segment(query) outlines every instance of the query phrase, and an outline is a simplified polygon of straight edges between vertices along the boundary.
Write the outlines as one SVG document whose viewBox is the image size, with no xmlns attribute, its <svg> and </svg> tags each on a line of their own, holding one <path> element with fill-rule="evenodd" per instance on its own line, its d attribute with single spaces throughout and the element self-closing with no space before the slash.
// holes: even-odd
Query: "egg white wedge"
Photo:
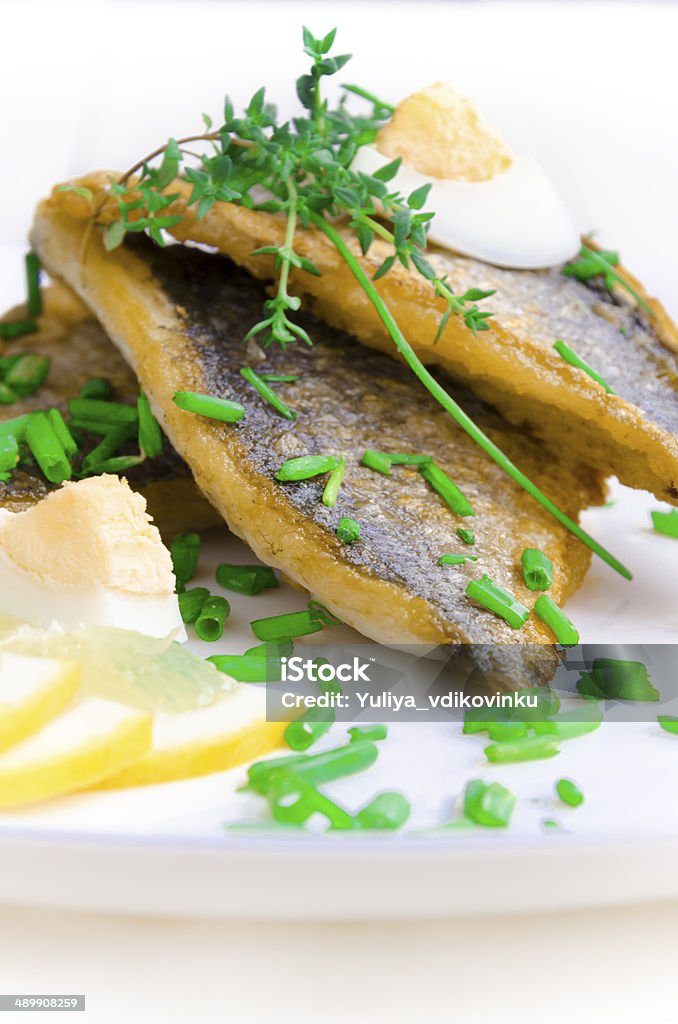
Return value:
<svg viewBox="0 0 678 1024">
<path fill-rule="evenodd" d="M 234 688 L 207 707 L 175 714 L 159 713 L 154 716 L 152 748 L 117 775 L 107 777 L 97 788 L 126 787 L 178 780 L 226 770 L 267 753 L 281 745 L 287 722 L 266 722 L 266 694 L 258 687 L 234 684 Z"/>
<path fill-rule="evenodd" d="M 0 751 L 20 742 L 41 728 L 64 709 L 76 695 L 80 681 L 80 668 L 76 662 L 18 655 L 8 652 L 0 652 Z"/>
<path fill-rule="evenodd" d="M 0 808 L 8 808 L 40 801 L 74 792 L 91 786 L 122 771 L 126 766 L 142 757 L 152 746 L 152 717 L 111 701 L 94 698 L 83 701 L 50 722 L 38 732 L 0 755 Z"/>
</svg>

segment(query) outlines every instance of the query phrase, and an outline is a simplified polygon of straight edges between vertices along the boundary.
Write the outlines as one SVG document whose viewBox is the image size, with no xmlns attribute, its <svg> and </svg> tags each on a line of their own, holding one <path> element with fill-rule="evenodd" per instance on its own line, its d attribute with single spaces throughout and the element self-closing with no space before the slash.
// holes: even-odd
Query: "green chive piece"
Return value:
<svg viewBox="0 0 678 1024">
<path fill-rule="evenodd" d="M 110 400 L 112 392 L 112 386 L 109 379 L 102 377 L 89 378 L 82 386 L 79 397 L 87 399 L 93 399 L 102 401 L 106 401 Z"/>
<path fill-rule="evenodd" d="M 177 581 L 177 592 L 180 593 L 185 589 L 185 585 L 192 580 L 196 573 L 200 554 L 201 543 L 200 536 L 194 532 L 177 536 L 172 542 L 170 550 L 174 574 Z"/>
<path fill-rule="evenodd" d="M 393 465 L 406 465 L 419 466 L 432 463 L 434 457 L 427 455 L 404 453 L 383 453 Z"/>
<path fill-rule="evenodd" d="M 647 668 L 644 663 L 630 660 L 598 658 L 594 660 L 591 672 L 582 674 L 577 685 L 578 693 L 588 696 L 594 696 L 599 699 L 607 699 L 652 702 L 660 701 L 660 694 L 650 681 Z"/>
<path fill-rule="evenodd" d="M 477 601 L 484 607 L 501 617 L 514 629 L 520 629 L 526 622 L 529 616 L 529 610 L 507 591 L 492 581 L 487 575 L 483 575 L 481 581 L 470 581 L 465 591 L 467 596 Z"/>
<path fill-rule="evenodd" d="M 516 804 L 516 798 L 514 794 L 498 782 L 487 784 L 479 778 L 468 783 L 464 793 L 464 814 L 466 818 L 478 825 L 485 827 L 507 827 L 509 823 Z"/>
<path fill-rule="evenodd" d="M 543 594 L 534 603 L 534 612 L 552 631 L 558 643 L 568 647 L 579 643 L 579 632 L 571 621 L 557 605 L 550 596 Z"/>
<path fill-rule="evenodd" d="M 404 795 L 398 792 L 385 792 L 380 794 L 358 812 L 354 820 L 357 827 L 362 829 L 383 830 L 395 830 L 403 826 L 411 814 L 411 805 Z"/>
<path fill-rule="evenodd" d="M 468 500 L 458 487 L 452 481 L 438 466 L 431 462 L 419 465 L 419 471 L 424 478 L 443 499 L 453 512 L 460 516 L 471 516 L 475 515 L 473 508 Z"/>
<path fill-rule="evenodd" d="M 553 584 L 553 566 L 551 560 L 540 550 L 532 548 L 525 548 L 522 553 L 521 560 L 525 584 L 530 591 L 545 591 Z"/>
<path fill-rule="evenodd" d="M 468 561 L 477 561 L 480 556 L 465 555 L 461 554 L 450 553 L 441 555 L 437 562 L 437 564 L 441 566 L 448 565 L 458 565 L 466 563 Z"/>
<path fill-rule="evenodd" d="M 202 587 L 198 587 L 183 591 L 178 596 L 178 600 L 182 621 L 187 624 L 194 623 L 198 618 L 206 602 L 210 596 L 209 589 Z"/>
<path fill-rule="evenodd" d="M 263 795 L 267 790 L 276 772 L 293 770 L 295 774 L 301 775 L 310 784 L 315 786 L 364 771 L 371 767 L 378 758 L 378 749 L 375 743 L 368 740 L 355 741 L 314 755 L 294 755 L 257 762 L 248 769 L 248 787 Z"/>
<path fill-rule="evenodd" d="M 36 253 L 29 251 L 25 257 L 25 266 L 27 289 L 27 305 L 28 311 L 31 317 L 37 317 L 41 315 L 42 311 L 42 299 L 40 287 L 40 277 L 41 265 L 40 260 Z"/>
<path fill-rule="evenodd" d="M 322 794 L 302 778 L 290 772 L 279 775 L 273 780 L 266 794 L 272 814 L 276 821 L 302 827 L 312 816 L 320 814 L 327 819 L 330 829 L 347 830 L 353 828 L 353 819 L 345 810 Z"/>
<path fill-rule="evenodd" d="M 290 748 L 297 751 L 304 751 L 314 744 L 318 739 L 329 731 L 334 723 L 335 717 L 333 709 L 315 706 L 307 709 L 301 717 L 292 722 L 286 727 L 284 735 L 285 741 Z"/>
<path fill-rule="evenodd" d="M 304 456 L 286 460 L 275 475 L 275 479 L 284 482 L 306 480 L 332 471 L 339 465 L 339 459 L 333 456 L 321 456 Z"/>
<path fill-rule="evenodd" d="M 349 544 L 357 542 L 361 536 L 361 527 L 359 523 L 350 517 L 342 517 L 335 531 L 337 538 L 343 543 Z"/>
<path fill-rule="evenodd" d="M 0 422 L 0 436 L 13 435 L 18 442 L 25 440 L 26 430 L 32 414 L 28 413 L 6 420 Z"/>
<path fill-rule="evenodd" d="M 651 516 L 654 530 L 657 532 L 670 537 L 678 538 L 678 509 L 672 509 L 668 512 L 657 510 L 651 512 Z"/>
<path fill-rule="evenodd" d="M 117 424 L 78 417 L 72 417 L 69 421 L 69 429 L 72 431 L 77 431 L 89 433 L 102 436 L 107 436 L 112 430 L 124 430 L 126 439 L 130 439 L 136 435 L 136 425 L 132 423 L 123 423 Z"/>
<path fill-rule="evenodd" d="M 257 656 L 275 658 L 287 657 L 293 654 L 294 648 L 294 643 L 290 640 L 286 639 L 278 642 L 265 642 L 254 646 L 246 650 L 244 654 L 248 656 Z"/>
<path fill-rule="evenodd" d="M 323 627 L 323 623 L 309 611 L 290 613 L 253 620 L 250 624 L 253 633 L 260 641 L 278 641 L 311 634 L 320 631 Z"/>
<path fill-rule="evenodd" d="M 43 474 L 50 483 L 59 484 L 72 478 L 72 468 L 46 414 L 42 412 L 31 413 L 26 429 L 26 441 Z"/>
<path fill-rule="evenodd" d="M 38 325 L 33 319 L 26 319 L 21 321 L 0 323 L 0 339 L 8 340 L 12 340 L 25 335 L 38 332 Z"/>
<path fill-rule="evenodd" d="M 261 380 L 272 383 L 294 383 L 299 379 L 299 375 L 291 374 L 263 373 L 258 375 Z"/>
<path fill-rule="evenodd" d="M 237 402 L 208 395 L 182 391 L 175 394 L 173 400 L 176 405 L 183 410 L 225 423 L 235 423 L 242 419 L 245 413 L 244 407 Z"/>
<path fill-rule="evenodd" d="M 2 382 L 0 382 L 0 405 L 7 406 L 15 404 L 18 400 L 18 396 Z"/>
<path fill-rule="evenodd" d="M 547 832 L 555 832 L 562 831 L 563 827 L 561 823 L 555 819 L 542 819 L 540 823 L 543 830 Z"/>
<path fill-rule="evenodd" d="M 346 468 L 345 458 L 341 457 L 337 466 L 331 473 L 323 492 L 322 499 L 322 503 L 327 507 L 334 507 L 338 496 L 339 490 L 345 474 Z"/>
<path fill-rule="evenodd" d="M 391 460 L 389 456 L 374 450 L 368 449 L 364 453 L 361 459 L 360 464 L 375 471 L 387 476 L 390 475 L 391 465 Z"/>
<path fill-rule="evenodd" d="M 498 742 L 484 748 L 484 752 L 487 758 L 491 763 L 498 764 L 515 763 L 549 758 L 559 753 L 559 747 L 556 739 L 548 735 L 538 735 L 514 741 Z"/>
<path fill-rule="evenodd" d="M 532 727 L 537 735 L 548 735 L 558 741 L 563 741 L 578 738 L 599 729 L 604 718 L 597 706 L 592 706 L 587 702 L 586 706 L 580 710 L 561 715 L 554 719 L 533 722 Z"/>
<path fill-rule="evenodd" d="M 502 742 L 519 740 L 527 736 L 527 723 L 523 721 L 511 721 L 487 722 L 487 730 L 490 739 L 498 742 Z"/>
<path fill-rule="evenodd" d="M 281 681 L 282 675 L 280 661 L 265 656 L 244 654 L 246 655 L 221 655 L 211 656 L 207 660 L 214 664 L 218 670 L 225 673 L 239 682 L 250 683 Z"/>
<path fill-rule="evenodd" d="M 336 626 L 343 624 L 341 620 L 331 612 L 327 607 L 316 600 L 313 599 L 308 602 L 308 610 L 314 620 L 318 620 L 327 625 Z"/>
<path fill-rule="evenodd" d="M 28 353 L 21 356 L 5 376 L 4 383 L 10 390 L 21 397 L 26 397 L 33 394 L 46 380 L 50 367 L 50 358 L 32 353 Z"/>
<path fill-rule="evenodd" d="M 564 360 L 571 365 L 582 370 L 591 378 L 599 384 L 609 394 L 616 394 L 613 390 L 598 373 L 594 370 L 566 344 L 562 339 L 556 341 L 553 347 Z"/>
<path fill-rule="evenodd" d="M 13 471 L 19 459 L 19 453 L 18 444 L 16 438 L 11 435 L 0 435 L 0 472 L 4 473 Z"/>
<path fill-rule="evenodd" d="M 297 418 L 297 413 L 288 406 L 276 393 L 262 377 L 249 367 L 243 367 L 240 371 L 241 374 L 273 408 L 288 420 L 293 421 Z"/>
<path fill-rule="evenodd" d="M 4 379 L 4 375 L 22 358 L 23 353 L 19 353 L 11 356 L 0 357 L 0 378 Z"/>
<path fill-rule="evenodd" d="M 145 461 L 145 455 L 130 456 L 120 456 L 111 458 L 91 466 L 89 470 L 89 475 L 113 474 L 124 473 L 133 469 Z"/>
<path fill-rule="evenodd" d="M 199 615 L 194 624 L 196 634 L 203 642 L 214 642 L 220 639 L 224 631 L 224 625 L 230 614 L 230 604 L 226 599 L 220 596 L 210 596 L 204 603 Z"/>
<path fill-rule="evenodd" d="M 667 715 L 657 716 L 657 720 L 662 729 L 673 735 L 678 735 L 678 717 Z"/>
<path fill-rule="evenodd" d="M 237 565 L 225 563 L 219 565 L 216 571 L 216 580 L 222 588 L 250 596 L 259 595 L 263 590 L 278 588 L 280 583 L 271 568 L 259 565 Z"/>
<path fill-rule="evenodd" d="M 584 801 L 584 795 L 574 781 L 566 778 L 562 778 L 557 781 L 555 788 L 558 795 L 562 802 L 573 807 L 579 807 Z"/>
<path fill-rule="evenodd" d="M 348 729 L 348 733 L 351 738 L 351 742 L 356 742 L 364 739 L 368 739 L 372 741 L 380 741 L 386 739 L 388 734 L 388 727 L 383 724 L 374 724 L 352 727 Z"/>
<path fill-rule="evenodd" d="M 100 472 L 99 466 L 109 463 L 122 446 L 134 436 L 134 427 L 128 423 L 114 428 L 108 427 L 102 440 L 83 460 L 82 469 L 86 474 Z M 71 421 L 71 428 L 77 421 Z"/>
<path fill-rule="evenodd" d="M 75 398 L 68 401 L 68 410 L 73 420 L 83 420 L 107 425 L 106 430 L 127 424 L 132 425 L 136 430 L 138 423 L 137 407 L 114 402 L 87 398 Z"/>
<path fill-rule="evenodd" d="M 469 528 L 459 527 L 456 530 L 456 534 L 460 540 L 468 545 L 473 545 L 475 542 L 475 537 L 473 529 Z"/>
<path fill-rule="evenodd" d="M 54 408 L 49 410 L 47 415 L 53 430 L 62 447 L 67 458 L 72 461 L 78 453 L 79 449 L 59 409 Z"/>
<path fill-rule="evenodd" d="M 150 458 L 159 457 L 163 451 L 163 435 L 159 424 L 151 409 L 147 396 L 141 393 L 137 401 L 138 425 L 138 442 L 140 451 Z"/>
</svg>

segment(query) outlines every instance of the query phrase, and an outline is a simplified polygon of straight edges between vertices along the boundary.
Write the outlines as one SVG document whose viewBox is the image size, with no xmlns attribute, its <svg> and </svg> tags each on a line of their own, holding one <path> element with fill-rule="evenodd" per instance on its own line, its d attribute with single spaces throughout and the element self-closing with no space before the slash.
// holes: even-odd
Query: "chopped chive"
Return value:
<svg viewBox="0 0 678 1024">
<path fill-rule="evenodd" d="M 553 347 L 564 360 L 569 364 L 584 371 L 588 376 L 601 385 L 608 394 L 616 394 L 613 390 L 598 373 L 594 370 L 566 344 L 562 339 L 556 341 Z"/>
<path fill-rule="evenodd" d="M 182 410 L 222 422 L 229 423 L 235 423 L 242 419 L 245 413 L 244 407 L 240 403 L 208 395 L 182 391 L 176 393 L 173 398 L 174 403 Z"/>
<path fill-rule="evenodd" d="M 294 383 L 299 379 L 299 375 L 291 374 L 263 373 L 259 375 L 260 379 L 272 383 Z"/>
<path fill-rule="evenodd" d="M 183 592 L 186 584 L 192 580 L 196 573 L 200 554 L 201 543 L 200 536 L 194 532 L 176 536 L 171 544 L 170 551 L 174 574 L 177 581 L 177 593 Z"/>
<path fill-rule="evenodd" d="M 432 463 L 433 459 L 432 456 L 427 455 L 404 453 L 381 453 L 387 456 L 390 461 L 393 465 L 406 465 L 419 466 Z"/>
<path fill-rule="evenodd" d="M 293 421 L 297 418 L 297 413 L 288 406 L 276 393 L 263 378 L 250 367 L 243 367 L 240 371 L 241 374 L 273 408 L 288 420 Z"/>
<path fill-rule="evenodd" d="M 136 429 L 138 422 L 137 407 L 114 402 L 87 398 L 73 398 L 68 401 L 69 413 L 74 420 L 83 420 L 107 425 L 107 429 L 125 424 L 133 425 Z"/>
<path fill-rule="evenodd" d="M 313 755 L 298 754 L 257 762 L 248 769 L 248 787 L 264 795 L 276 773 L 292 771 L 301 776 L 310 784 L 315 786 L 364 771 L 373 765 L 378 757 L 378 749 L 374 742 L 367 740 L 353 742 Z"/>
<path fill-rule="evenodd" d="M 0 357 L 0 378 L 4 379 L 4 375 L 21 359 L 24 353 L 19 353 L 11 356 Z"/>
<path fill-rule="evenodd" d="M 571 621 L 549 595 L 542 594 L 536 601 L 533 607 L 536 614 L 552 631 L 558 643 L 567 646 L 579 644 L 579 632 Z"/>
<path fill-rule="evenodd" d="M 361 527 L 359 523 L 350 517 L 342 517 L 335 531 L 337 538 L 343 543 L 350 544 L 360 540 L 361 534 Z"/>
<path fill-rule="evenodd" d="M 79 449 L 59 409 L 54 408 L 49 410 L 47 415 L 51 425 L 64 451 L 67 458 L 72 461 L 78 453 Z"/>
<path fill-rule="evenodd" d="M 149 401 L 146 395 L 141 393 L 137 401 L 138 427 L 138 442 L 140 451 L 150 458 L 159 457 L 163 451 L 163 435 L 159 424 L 151 409 Z"/>
<path fill-rule="evenodd" d="M 104 436 L 114 430 L 124 430 L 126 434 L 126 439 L 131 439 L 136 433 L 136 423 L 119 423 L 107 422 L 86 418 L 76 417 L 72 417 L 69 421 L 69 428 L 73 431 L 80 431 L 97 435 Z"/>
<path fill-rule="evenodd" d="M 538 735 L 513 741 L 497 742 L 483 749 L 488 761 L 497 764 L 515 763 L 549 758 L 559 753 L 558 739 L 549 735 Z"/>
<path fill-rule="evenodd" d="M 12 391 L 21 397 L 26 397 L 34 393 L 46 380 L 50 367 L 50 358 L 32 353 L 27 353 L 22 355 L 5 375 L 4 383 Z"/>
<path fill-rule="evenodd" d="M 291 640 L 286 639 L 278 642 L 265 642 L 254 646 L 246 650 L 244 654 L 250 656 L 254 655 L 273 658 L 278 658 L 290 656 L 294 650 L 294 646 Z"/>
<path fill-rule="evenodd" d="M 307 709 L 301 717 L 289 723 L 284 732 L 284 740 L 290 748 L 296 751 L 304 751 L 312 746 L 315 742 L 329 731 L 334 723 L 335 717 L 333 709 L 316 706 Z"/>
<path fill-rule="evenodd" d="M 325 796 L 295 773 L 287 772 L 274 777 L 266 794 L 272 814 L 276 821 L 301 827 L 311 818 L 319 814 L 327 820 L 330 829 L 347 830 L 353 828 L 353 819 L 345 810 Z"/>
<path fill-rule="evenodd" d="M 36 317 L 41 315 L 42 311 L 42 300 L 40 286 L 40 277 L 41 265 L 40 260 L 36 253 L 29 251 L 25 257 L 25 265 L 27 288 L 27 305 L 28 311 L 31 317 Z"/>
<path fill-rule="evenodd" d="M 288 460 L 283 464 L 275 475 L 275 479 L 284 482 L 306 480 L 332 471 L 339 465 L 339 459 L 333 456 L 320 456 L 302 456 Z"/>
<path fill-rule="evenodd" d="M 544 721 L 536 721 L 532 723 L 532 727 L 537 735 L 548 735 L 558 741 L 563 741 L 578 738 L 597 730 L 601 725 L 603 717 L 598 708 L 587 703 L 584 708 Z"/>
<path fill-rule="evenodd" d="M 230 604 L 226 599 L 220 596 L 210 596 L 204 603 L 199 615 L 194 624 L 196 634 L 203 642 L 213 642 L 219 640 L 223 634 L 225 623 L 230 614 Z"/>
<path fill-rule="evenodd" d="M 563 826 L 558 820 L 554 819 L 550 819 L 542 819 L 540 823 L 543 830 L 547 832 L 554 832 L 563 831 Z"/>
<path fill-rule="evenodd" d="M 59 484 L 72 478 L 72 468 L 53 428 L 46 414 L 42 412 L 31 413 L 26 429 L 26 441 L 43 474 L 50 483 Z"/>
<path fill-rule="evenodd" d="M 678 735 L 678 717 L 667 715 L 661 715 L 656 717 L 661 728 L 671 734 Z"/>
<path fill-rule="evenodd" d="M 557 781 L 555 788 L 558 795 L 562 802 L 573 807 L 579 807 L 584 801 L 584 796 L 580 789 L 572 780 L 566 778 L 562 778 Z"/>
<path fill-rule="evenodd" d="M 322 499 L 322 503 L 327 507 L 333 508 L 337 499 L 339 490 L 345 474 L 346 468 L 345 458 L 341 457 L 336 467 L 331 473 L 323 492 Z"/>
<path fill-rule="evenodd" d="M 657 510 L 651 512 L 651 516 L 654 530 L 657 532 L 670 537 L 678 538 L 678 509 L 672 509 L 668 512 Z"/>
<path fill-rule="evenodd" d="M 250 596 L 259 595 L 263 590 L 278 588 L 280 583 L 271 568 L 259 565 L 236 565 L 228 563 L 223 563 L 216 569 L 216 579 L 220 586 L 225 589 Z"/>
<path fill-rule="evenodd" d="M 96 377 L 88 379 L 82 386 L 79 397 L 89 399 L 93 399 L 103 401 L 107 401 L 111 398 L 112 390 L 112 386 L 109 379 L 102 377 Z"/>
<path fill-rule="evenodd" d="M 475 542 L 475 536 L 472 528 L 458 527 L 456 530 L 456 534 L 460 540 L 468 545 L 473 545 Z"/>
<path fill-rule="evenodd" d="M 267 617 L 252 621 L 250 625 L 253 633 L 260 641 L 278 641 L 311 634 L 320 631 L 323 627 L 323 623 L 309 611 L 304 611 Z"/>
<path fill-rule="evenodd" d="M 487 722 L 487 731 L 490 739 L 498 742 L 502 742 L 519 740 L 527 736 L 527 732 L 528 726 L 526 722 L 515 720 L 507 721 Z"/>
<path fill-rule="evenodd" d="M 83 472 L 88 473 L 97 472 L 97 468 L 111 460 L 123 445 L 129 441 L 133 435 L 134 428 L 129 423 L 116 427 L 108 427 L 102 440 L 85 458 L 82 465 Z M 71 428 L 76 421 L 71 421 Z"/>
<path fill-rule="evenodd" d="M 391 460 L 389 456 L 374 450 L 367 449 L 362 456 L 360 464 L 375 471 L 387 476 L 390 475 L 391 465 Z"/>
<path fill-rule="evenodd" d="M 2 382 L 0 382 L 0 405 L 8 406 L 15 404 L 18 400 L 18 396 Z"/>
<path fill-rule="evenodd" d="M 23 441 L 25 437 L 27 427 L 32 414 L 28 413 L 3 421 L 0 420 L 0 436 L 11 434 L 19 442 Z"/>
<path fill-rule="evenodd" d="M 540 550 L 532 548 L 525 548 L 522 553 L 521 560 L 525 584 L 530 591 L 538 590 L 545 591 L 553 584 L 553 566 L 551 560 Z"/>
<path fill-rule="evenodd" d="M 8 340 L 12 340 L 25 335 L 38 332 L 38 325 L 33 319 L 26 319 L 25 320 L 12 322 L 0 322 L 0 339 Z"/>
<path fill-rule="evenodd" d="M 194 623 L 198 619 L 203 607 L 210 596 L 209 589 L 202 587 L 196 587 L 189 590 L 185 590 L 178 595 L 178 602 L 182 621 L 186 624 Z"/>
<path fill-rule="evenodd" d="M 478 825 L 485 827 L 507 827 L 509 823 L 516 804 L 516 798 L 514 794 L 498 782 L 494 782 L 489 785 L 477 778 L 467 784 L 464 794 L 464 814 L 466 818 Z"/>
<path fill-rule="evenodd" d="M 282 677 L 280 661 L 261 655 L 246 655 L 217 655 L 206 659 L 215 665 L 218 670 L 229 675 L 238 682 L 269 682 L 280 681 Z"/>
<path fill-rule="evenodd" d="M 619 659 L 595 658 L 591 673 L 583 673 L 577 685 L 577 689 L 580 694 L 605 699 L 655 702 L 660 699 L 660 693 L 651 683 L 646 665 L 641 662 Z"/>
<path fill-rule="evenodd" d="M 140 455 L 119 456 L 110 458 L 99 463 L 89 466 L 88 475 L 114 474 L 123 473 L 133 469 L 144 462 L 146 457 L 140 454 Z"/>
<path fill-rule="evenodd" d="M 324 605 L 316 600 L 313 599 L 308 602 L 308 609 L 312 617 L 328 625 L 334 626 L 343 624 L 341 620 L 336 616 Z"/>
<path fill-rule="evenodd" d="M 374 724 L 352 727 L 348 729 L 348 733 L 351 738 L 351 742 L 356 742 L 363 739 L 368 739 L 372 741 L 380 741 L 386 739 L 388 734 L 388 727 L 383 724 Z"/>
<path fill-rule="evenodd" d="M 398 792 L 382 792 L 357 813 L 354 820 L 356 826 L 361 829 L 386 830 L 394 830 L 403 826 L 411 814 L 411 805 L 404 795 Z"/>
<path fill-rule="evenodd" d="M 14 436 L 10 434 L 8 435 L 0 435 L 0 472 L 5 473 L 13 470 L 18 462 L 19 454 L 18 443 Z"/>
<path fill-rule="evenodd" d="M 452 553 L 444 554 L 439 557 L 437 564 L 441 566 L 448 565 L 458 565 L 466 563 L 468 561 L 476 561 L 480 556 L 467 555 Z"/>
<path fill-rule="evenodd" d="M 452 481 L 438 466 L 431 462 L 419 465 L 419 471 L 424 478 L 441 497 L 455 514 L 462 516 L 471 516 L 475 514 L 473 508 L 468 500 L 458 487 Z"/>
<path fill-rule="evenodd" d="M 492 581 L 487 575 L 483 575 L 481 581 L 470 581 L 465 591 L 467 596 L 477 601 L 485 608 L 501 617 L 514 629 L 520 629 L 525 623 L 529 616 L 529 610 L 507 591 Z"/>
</svg>

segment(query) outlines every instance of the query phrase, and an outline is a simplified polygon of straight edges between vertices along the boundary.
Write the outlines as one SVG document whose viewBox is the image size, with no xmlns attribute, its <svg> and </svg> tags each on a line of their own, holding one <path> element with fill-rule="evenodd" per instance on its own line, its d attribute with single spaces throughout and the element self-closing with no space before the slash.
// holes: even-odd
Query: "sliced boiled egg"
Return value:
<svg viewBox="0 0 678 1024">
<path fill-rule="evenodd" d="M 162 638 L 171 634 L 178 640 L 186 636 L 179 609 L 170 554 L 163 544 L 158 531 L 146 513 L 145 499 L 116 476 L 106 475 L 67 484 L 24 512 L 16 513 L 0 510 L 0 613 L 37 624 L 60 623 L 70 628 L 82 625 L 110 626 Z"/>
<path fill-rule="evenodd" d="M 580 246 L 579 233 L 566 207 L 544 169 L 530 156 L 512 154 L 492 128 L 485 124 L 470 102 L 450 86 L 440 82 L 406 98 L 398 105 L 391 120 L 379 131 L 375 144 L 359 149 L 351 168 L 371 174 L 394 158 L 401 158 L 400 169 L 388 185 L 406 196 L 427 182 L 433 184 L 424 209 L 435 212 L 428 239 L 445 248 L 498 266 L 520 269 L 535 269 L 558 265 L 576 255 Z"/>
</svg>

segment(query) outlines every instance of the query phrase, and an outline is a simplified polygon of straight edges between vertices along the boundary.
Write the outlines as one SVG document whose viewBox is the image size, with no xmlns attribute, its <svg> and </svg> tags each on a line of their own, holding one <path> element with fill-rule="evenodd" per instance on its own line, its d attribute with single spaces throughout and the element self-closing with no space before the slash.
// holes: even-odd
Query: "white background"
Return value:
<svg viewBox="0 0 678 1024">
<path fill-rule="evenodd" d="M 218 116 L 224 90 L 241 103 L 261 84 L 269 82 L 285 112 L 293 102 L 293 79 L 304 69 L 298 40 L 302 21 L 319 33 L 340 24 L 339 48 L 357 54 L 346 76 L 396 100 L 421 84 L 444 77 L 472 95 L 513 146 L 538 156 L 559 184 L 582 229 L 600 228 L 602 239 L 620 248 L 626 261 L 678 315 L 675 238 L 678 221 L 678 63 L 678 9 L 672 4 L 527 3 L 348 4 L 90 1 L 85 3 L 0 2 L 0 109 L 2 132 L 0 244 L 13 249 L 25 236 L 33 204 L 57 180 L 97 166 L 124 167 L 168 136 L 194 131 L 202 109 Z M 673 985 L 678 907 L 398 926 L 234 925 L 141 922 L 13 910 L 0 912 L 0 991 L 86 991 L 91 1021 L 233 1021 L 242 1024 L 276 1021 L 453 1021 L 461 1023 L 563 1021 L 667 1024 L 678 1019 Z"/>
</svg>

